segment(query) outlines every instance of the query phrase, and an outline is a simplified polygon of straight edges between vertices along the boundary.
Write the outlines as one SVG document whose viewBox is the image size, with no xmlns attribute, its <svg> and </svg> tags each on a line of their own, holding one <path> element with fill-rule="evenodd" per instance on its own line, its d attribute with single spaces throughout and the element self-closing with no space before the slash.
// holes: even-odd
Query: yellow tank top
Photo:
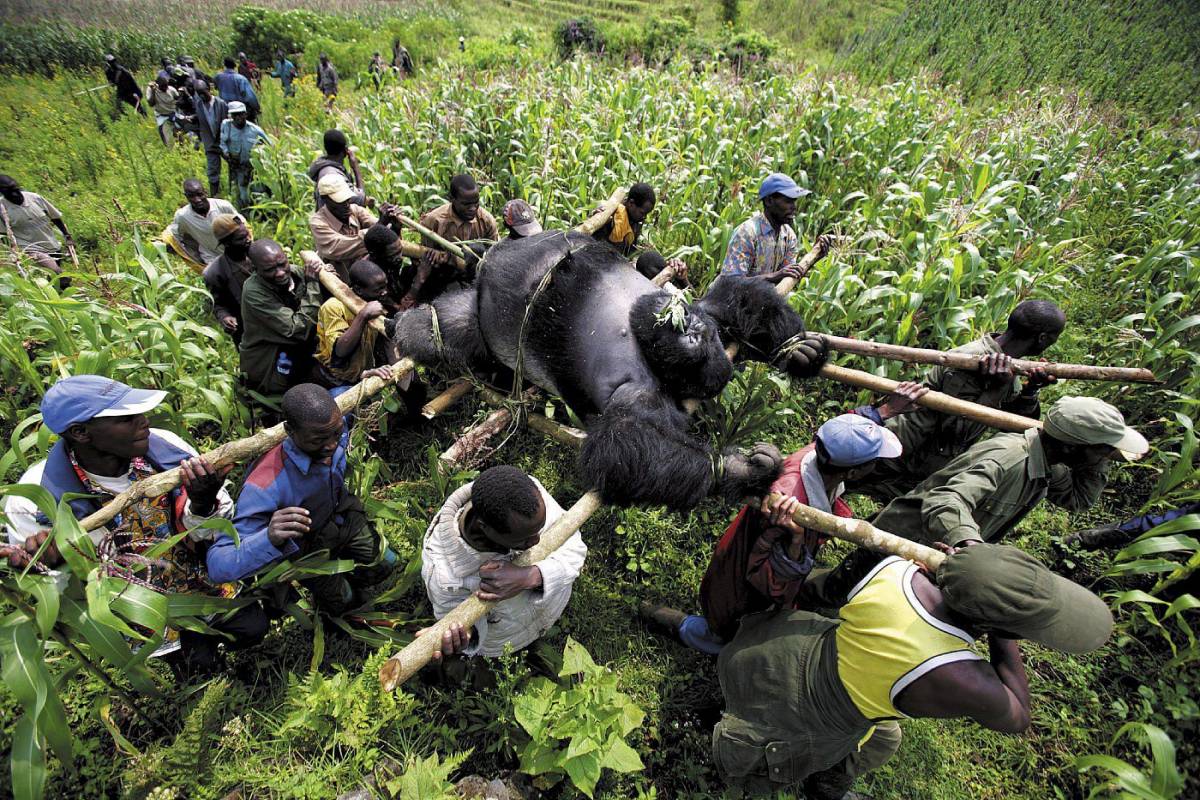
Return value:
<svg viewBox="0 0 1200 800">
<path fill-rule="evenodd" d="M 912 578 L 919 569 L 915 563 L 895 556 L 881 562 L 852 590 L 839 615 L 842 620 L 836 631 L 839 676 L 849 696 L 864 717 L 875 720 L 906 717 L 894 705 L 895 697 L 908 685 L 939 666 L 961 660 L 981 660 L 980 656 L 969 649 L 974 640 L 968 633 L 931 615 L 919 602 L 912 588 Z"/>
</svg>

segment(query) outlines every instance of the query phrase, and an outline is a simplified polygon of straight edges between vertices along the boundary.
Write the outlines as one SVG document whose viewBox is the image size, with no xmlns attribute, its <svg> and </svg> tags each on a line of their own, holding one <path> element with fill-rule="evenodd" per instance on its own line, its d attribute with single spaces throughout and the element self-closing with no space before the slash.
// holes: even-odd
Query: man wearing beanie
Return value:
<svg viewBox="0 0 1200 800">
<path fill-rule="evenodd" d="M 851 591 L 837 621 L 807 611 L 783 610 L 748 616 L 718 658 L 718 671 L 726 709 L 712 736 L 714 761 L 725 780 L 759 794 L 801 788 L 813 800 L 843 799 L 856 777 L 881 766 L 900 748 L 900 720 L 907 717 L 968 718 L 990 730 L 1019 734 L 1031 724 L 1031 698 L 1017 639 L 1024 638 L 1066 653 L 1087 653 L 1105 644 L 1114 623 L 1106 603 L 1085 588 L 1054 574 L 1034 558 L 1011 546 L 981 544 L 950 553 L 932 578 L 912 562 L 896 557 L 885 558 Z M 971 647 L 986 632 L 990 659 L 984 660 Z"/>
<path fill-rule="evenodd" d="M 782 496 L 776 503 L 744 507 L 719 541 L 700 587 L 700 603 L 704 616 L 690 615 L 669 608 L 643 603 L 639 613 L 653 625 L 679 637 L 688 646 L 714 655 L 733 637 L 743 616 L 775 607 L 793 607 L 801 589 L 813 567 L 815 557 L 826 536 L 803 528 L 791 521 L 791 512 L 802 503 L 841 517 L 852 517 L 852 511 L 842 497 L 847 479 L 867 476 L 879 460 L 899 457 L 902 451 L 900 442 L 882 423 L 887 419 L 915 408 L 915 399 L 926 391 L 914 383 L 905 383 L 877 408 L 866 406 L 826 421 L 818 430 L 814 441 L 785 459 L 782 470 L 768 492 Z"/>
<path fill-rule="evenodd" d="M 182 486 L 163 496 L 134 501 L 107 527 L 87 531 L 98 551 L 107 554 L 111 576 L 145 584 L 160 592 L 232 597 L 235 586 L 210 583 L 204 567 L 204 555 L 215 535 L 214 529 L 198 527 L 208 519 L 233 517 L 234 504 L 223 484 L 229 469 L 213 470 L 187 443 L 169 431 L 151 428 L 145 416 L 165 399 L 166 391 L 135 389 L 114 380 L 94 375 L 78 375 L 58 381 L 47 391 L 40 406 L 44 424 L 60 437 L 46 459 L 29 468 L 18 482 L 41 486 L 58 502 L 66 495 L 77 495 L 68 503 L 77 520 L 88 516 L 138 480 L 178 467 L 182 473 Z M 10 494 L 5 502 L 9 545 L 0 550 L 14 568 L 26 565 L 50 537 L 50 522 L 32 500 Z M 163 655 L 181 651 L 171 664 L 185 674 L 210 672 L 219 665 L 217 645 L 226 639 L 218 635 L 168 630 L 151 632 L 165 637 L 154 654 Z M 226 645 L 234 649 L 255 644 L 267 633 L 267 618 L 257 602 L 212 625 L 233 637 Z M 150 560 L 144 554 L 183 531 L 188 535 L 167 551 Z M 45 566 L 60 566 L 62 557 L 52 540 L 40 557 Z"/>
<path fill-rule="evenodd" d="M 1003 433 L 978 443 L 918 485 L 883 508 L 873 522 L 876 528 L 924 543 L 940 542 L 953 547 L 998 541 L 1011 532 L 1042 498 L 1074 512 L 1094 506 L 1107 482 L 1110 459 L 1118 455 L 1130 461 L 1142 457 L 1150 447 L 1144 437 L 1127 425 L 1117 408 L 1094 397 L 1064 397 L 1047 411 L 1042 429 L 1032 428 L 1022 433 Z M 839 606 L 842 597 L 879 558 L 860 548 L 827 574 L 815 575 L 806 590 L 814 593 L 814 603 Z"/>
<path fill-rule="evenodd" d="M 242 337 L 241 297 L 243 284 L 254 272 L 254 268 L 248 257 L 249 248 L 254 238 L 243 218 L 235 214 L 220 214 L 213 220 L 212 233 L 224 252 L 205 267 L 203 274 L 203 280 L 213 300 L 214 315 L 223 330 L 233 338 L 235 345 L 239 345 Z"/>
</svg>

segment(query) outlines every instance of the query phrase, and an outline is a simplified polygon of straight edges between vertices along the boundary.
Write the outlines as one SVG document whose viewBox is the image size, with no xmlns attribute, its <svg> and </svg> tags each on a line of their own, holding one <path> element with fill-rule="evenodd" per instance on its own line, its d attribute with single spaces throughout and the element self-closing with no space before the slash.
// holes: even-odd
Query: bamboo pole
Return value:
<svg viewBox="0 0 1200 800">
<path fill-rule="evenodd" d="M 979 356 L 951 351 L 947 352 L 931 349 L 909 347 L 861 340 L 821 333 L 831 350 L 910 363 L 934 364 L 957 369 L 975 371 L 979 365 Z M 1159 382 L 1150 370 L 1141 368 L 1097 366 L 1063 363 L 1044 362 L 1022 359 L 1013 359 L 1012 368 L 1018 374 L 1025 375 L 1035 369 L 1042 369 L 1057 378 L 1083 380 L 1152 383 Z"/>
<path fill-rule="evenodd" d="M 494 607 L 495 603 L 482 601 L 472 594 L 455 609 L 432 625 L 422 634 L 390 658 L 380 669 L 380 680 L 384 690 L 391 691 L 412 676 L 431 660 L 433 652 L 441 648 L 443 634 L 456 622 L 468 629 Z M 513 564 L 522 567 L 531 566 L 545 559 L 565 543 L 602 505 L 599 492 L 592 490 L 583 495 L 547 530 L 542 534 L 539 543 L 514 559 Z"/>
<path fill-rule="evenodd" d="M 793 521 L 797 524 L 880 553 L 899 556 L 925 565 L 931 571 L 936 571 L 946 558 L 945 554 L 938 550 L 900 536 L 878 529 L 865 520 L 839 517 L 819 510 L 807 505 L 800 505 L 792 515 Z M 783 498 L 783 494 L 773 493 L 768 497 L 772 501 Z"/>
<path fill-rule="evenodd" d="M 577 226 L 574 231 L 590 236 L 606 224 L 612 217 L 616 209 L 626 198 L 627 190 L 623 187 L 614 191 L 607 200 L 603 202 L 597 211 Z"/>
<path fill-rule="evenodd" d="M 395 212 L 394 217 L 403 224 L 438 244 L 442 249 L 456 258 L 459 267 L 465 267 L 465 260 L 464 249 L 458 244 L 451 242 L 408 216 Z"/>
<path fill-rule="evenodd" d="M 178 487 L 182 481 L 182 471 L 177 467 L 134 482 L 129 488 L 117 495 L 99 510 L 81 520 L 79 525 L 87 532 L 106 525 L 127 506 L 142 499 L 158 497 Z M 200 456 L 215 470 L 258 457 L 282 441 L 287 436 L 282 423 L 242 439 L 226 443 Z M 410 374 L 415 368 L 415 363 L 406 357 L 394 365 L 391 381 L 378 377 L 371 377 L 357 384 L 335 400 L 343 415 L 359 408 L 364 401 L 384 388 Z"/>
<path fill-rule="evenodd" d="M 1030 428 L 1040 428 L 1042 424 L 1039 420 L 1029 418 L 963 400 L 940 392 L 930 391 L 917 401 L 921 405 L 941 412 L 971 419 L 1004 431 L 1020 432 Z M 818 374 L 822 377 L 852 386 L 886 394 L 894 391 L 900 382 L 865 372 L 826 363 Z"/>
<path fill-rule="evenodd" d="M 421 412 L 423 417 L 427 419 L 432 419 L 442 413 L 475 388 L 470 380 L 460 379 L 455 381 L 441 393 L 424 405 Z"/>
<path fill-rule="evenodd" d="M 324 288 L 355 315 L 367 304 L 346 284 L 338 276 L 331 266 L 325 263 L 314 251 L 304 250 L 299 254 L 302 261 L 306 266 L 313 262 L 318 265 L 318 278 Z M 369 321 L 368 325 L 380 334 L 386 336 L 384 321 L 380 316 Z"/>
</svg>

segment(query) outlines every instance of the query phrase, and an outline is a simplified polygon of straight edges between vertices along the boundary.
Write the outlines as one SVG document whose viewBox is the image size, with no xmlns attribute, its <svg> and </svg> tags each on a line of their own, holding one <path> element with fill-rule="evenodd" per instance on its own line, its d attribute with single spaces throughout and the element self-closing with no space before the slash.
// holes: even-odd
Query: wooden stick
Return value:
<svg viewBox="0 0 1200 800">
<path fill-rule="evenodd" d="M 1018 432 L 1031 428 L 1040 428 L 1042 424 L 1039 420 L 1029 418 L 963 400 L 940 392 L 930 391 L 917 402 L 921 405 L 945 413 L 972 419 L 1000 430 Z M 900 382 L 865 372 L 827 363 L 818 374 L 822 377 L 842 383 L 886 394 L 894 391 Z"/>
<path fill-rule="evenodd" d="M 19 274 L 23 278 L 28 278 L 28 274 L 21 264 L 21 254 L 17 245 L 7 210 L 2 202 L 0 202 L 0 216 L 2 216 L 5 227 L 7 237 L 12 254 L 13 263 Z"/>
<path fill-rule="evenodd" d="M 467 430 L 438 458 L 444 468 L 455 469 L 475 459 L 484 448 L 490 438 L 504 430 L 508 425 L 512 417 L 508 408 L 500 408 L 493 411 L 480 423 Z"/>
<path fill-rule="evenodd" d="M 461 246 L 448 240 L 411 218 L 397 212 L 393 216 L 403 224 L 438 244 L 443 250 L 453 255 L 460 260 L 464 260 L 464 251 Z"/>
<path fill-rule="evenodd" d="M 299 254 L 302 261 L 306 266 L 312 262 L 319 266 L 318 277 L 323 287 L 353 313 L 357 314 L 367 304 L 357 294 L 339 278 L 331 265 L 325 264 L 315 251 L 305 250 Z M 386 336 L 385 326 L 382 317 L 376 317 L 368 322 L 369 326 L 380 334 Z"/>
<path fill-rule="evenodd" d="M 831 350 L 910 363 L 934 364 L 962 370 L 977 371 L 979 366 L 979 356 L 965 353 L 895 345 L 822 334 Z M 1039 368 L 1058 378 L 1084 380 L 1153 383 L 1159 382 L 1149 369 L 1043 362 L 1021 359 L 1013 359 L 1012 364 L 1015 373 L 1024 375 Z"/>
<path fill-rule="evenodd" d="M 592 215 L 577 226 L 574 231 L 591 236 L 611 219 L 616 209 L 626 198 L 627 190 L 622 187 L 613 192 L 607 200 L 603 202 L 598 210 Z"/>
<path fill-rule="evenodd" d="M 432 419 L 437 416 L 456 403 L 464 396 L 472 391 L 474 386 L 470 380 L 460 379 L 454 382 L 441 393 L 424 405 L 421 412 L 423 417 L 427 419 Z"/>
<path fill-rule="evenodd" d="M 103 527 L 129 505 L 142 499 L 158 497 L 181 485 L 182 477 L 181 469 L 177 467 L 135 482 L 97 511 L 79 522 L 84 531 L 91 531 Z M 283 441 L 286 435 L 282 422 L 246 438 L 226 443 L 200 456 L 215 470 L 258 457 Z M 386 386 L 399 380 L 415 370 L 415 363 L 406 357 L 394 365 L 391 382 L 376 376 L 362 381 L 337 398 L 336 402 L 344 415 L 360 407 L 363 401 L 376 394 Z"/>
<path fill-rule="evenodd" d="M 472 594 L 455 609 L 438 621 L 387 661 L 380 670 L 380 680 L 384 690 L 391 691 L 412 676 L 431 660 L 433 652 L 441 648 L 443 634 L 456 622 L 469 629 L 496 604 L 482 601 Z M 545 559 L 565 543 L 602 505 L 599 493 L 593 489 L 585 494 L 541 535 L 538 545 L 525 551 L 513 561 L 514 565 L 524 567 L 533 565 Z"/>
<path fill-rule="evenodd" d="M 907 559 L 924 564 L 929 570 L 936 571 L 946 557 L 941 551 L 874 527 L 865 520 L 839 517 L 819 510 L 807 505 L 800 505 L 793 513 L 792 518 L 795 523 L 804 527 L 822 532 L 839 539 L 852 542 L 870 550 Z M 773 502 L 786 496 L 774 492 L 769 498 Z"/>
</svg>

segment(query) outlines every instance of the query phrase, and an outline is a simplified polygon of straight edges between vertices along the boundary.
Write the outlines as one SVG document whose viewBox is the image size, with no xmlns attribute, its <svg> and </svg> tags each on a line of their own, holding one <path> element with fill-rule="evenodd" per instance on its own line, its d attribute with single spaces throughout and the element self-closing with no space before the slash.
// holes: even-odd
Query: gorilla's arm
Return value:
<svg viewBox="0 0 1200 800">
<path fill-rule="evenodd" d="M 808 378 L 816 374 L 825 361 L 826 353 L 824 342 L 816 337 L 805 337 L 805 327 L 802 319 L 775 290 L 775 286 L 762 278 L 722 274 L 710 287 L 707 293 L 694 304 L 715 319 L 725 342 L 735 341 L 739 343 L 744 357 L 770 364 L 798 378 Z"/>
<path fill-rule="evenodd" d="M 478 325 L 476 290 L 472 287 L 444 293 L 429 305 L 422 305 L 397 314 L 394 319 L 393 340 L 400 354 L 426 365 L 444 364 L 459 372 L 487 369 L 496 366 L 489 354 Z M 434 330 L 434 309 L 436 313 L 438 337 Z"/>
</svg>

